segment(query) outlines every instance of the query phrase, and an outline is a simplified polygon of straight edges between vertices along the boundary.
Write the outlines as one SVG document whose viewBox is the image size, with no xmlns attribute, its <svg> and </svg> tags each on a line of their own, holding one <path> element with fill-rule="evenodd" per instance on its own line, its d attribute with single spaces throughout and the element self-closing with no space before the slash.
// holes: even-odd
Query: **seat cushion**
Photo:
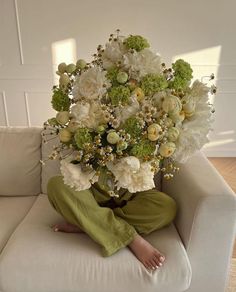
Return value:
<svg viewBox="0 0 236 292">
<path fill-rule="evenodd" d="M 9 238 L 17 226 L 22 220 L 28 212 L 31 207 L 36 199 L 37 198 L 36 196 L 14 197 L 5 197 L 1 196 L 0 199 L 0 252 L 4 247 Z"/>
<path fill-rule="evenodd" d="M 0 127 L 0 160 L 1 164 L 0 169 L 0 195 L 7 196 L 17 196 L 36 195 L 41 192 L 40 180 L 41 168 L 40 160 L 41 158 L 41 128 L 33 127 L 28 128 L 24 127 Z"/>
<path fill-rule="evenodd" d="M 191 267 L 184 247 L 174 226 L 169 226 L 145 236 L 145 238 L 166 255 L 166 263 L 156 271 L 149 272 L 126 246 L 110 257 L 102 257 L 100 246 L 91 239 L 84 233 L 72 233 L 54 232 L 50 226 L 64 220 L 51 206 L 46 195 L 42 194 L 37 199 L 30 211 L 12 235 L 1 256 L 0 265 L 0 291 L 17 292 L 106 292 L 128 292 L 132 291 L 141 292 L 173 292 L 184 291 L 189 287 L 191 278 Z"/>
</svg>

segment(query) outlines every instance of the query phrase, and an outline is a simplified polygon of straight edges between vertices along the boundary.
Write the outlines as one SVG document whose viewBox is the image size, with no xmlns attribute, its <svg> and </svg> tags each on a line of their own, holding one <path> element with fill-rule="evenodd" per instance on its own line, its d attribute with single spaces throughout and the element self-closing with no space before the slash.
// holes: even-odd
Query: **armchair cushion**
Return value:
<svg viewBox="0 0 236 292">
<path fill-rule="evenodd" d="M 1 165 L 0 170 L 0 196 L 28 196 L 40 194 L 40 183 L 41 167 L 40 163 L 41 153 L 41 135 L 40 137 L 41 128 L 31 127 L 33 128 L 0 127 L 0 143 L 1 147 L 0 156 Z"/>
<path fill-rule="evenodd" d="M 51 226 L 59 222 L 63 219 L 51 206 L 46 195 L 42 194 L 38 198 L 30 211 L 15 231 L 11 237 L 1 256 L 0 267 L 0 291 L 29 292 L 51 292 L 66 291 L 75 292 L 79 291 L 88 292 L 118 292 L 122 291 L 151 292 L 181 292 L 185 290 L 189 287 L 191 279 L 191 269 L 186 252 L 175 228 L 173 224 L 169 226 L 145 236 L 145 238 L 166 255 L 166 262 L 161 268 L 153 272 L 148 272 L 128 248 L 124 248 L 110 257 L 104 258 L 101 254 L 100 246 L 91 239 L 86 234 L 80 233 L 71 233 L 53 232 Z"/>
</svg>

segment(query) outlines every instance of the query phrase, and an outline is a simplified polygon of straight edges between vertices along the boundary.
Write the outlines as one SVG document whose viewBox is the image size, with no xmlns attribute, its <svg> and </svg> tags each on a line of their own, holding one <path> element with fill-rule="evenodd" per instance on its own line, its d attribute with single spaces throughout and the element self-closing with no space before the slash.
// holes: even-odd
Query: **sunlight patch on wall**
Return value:
<svg viewBox="0 0 236 292">
<path fill-rule="evenodd" d="M 218 71 L 220 62 L 221 50 L 221 46 L 217 46 L 213 47 L 207 48 L 201 50 L 190 52 L 184 53 L 186 54 L 177 55 L 173 57 L 172 62 L 174 62 L 178 59 L 183 59 L 190 64 L 193 70 L 193 80 L 198 79 L 204 83 L 206 83 L 208 80 L 207 76 L 209 76 L 213 73 L 215 76 L 214 84 L 215 83 L 217 82 Z M 214 104 L 214 95 L 210 97 L 210 102 Z"/>
<path fill-rule="evenodd" d="M 57 83 L 58 81 L 59 76 L 55 73 L 57 71 L 57 67 L 59 63 L 65 62 L 66 64 L 75 63 L 76 61 L 76 43 L 75 39 L 71 38 L 69 39 L 67 39 L 59 41 L 52 43 L 52 55 L 53 69 L 54 83 Z"/>
</svg>

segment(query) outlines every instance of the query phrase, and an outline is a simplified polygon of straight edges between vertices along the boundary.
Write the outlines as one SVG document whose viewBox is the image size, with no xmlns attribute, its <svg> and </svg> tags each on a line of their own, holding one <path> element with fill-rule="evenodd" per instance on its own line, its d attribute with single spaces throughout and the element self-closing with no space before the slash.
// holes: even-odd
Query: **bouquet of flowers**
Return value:
<svg viewBox="0 0 236 292">
<path fill-rule="evenodd" d="M 80 58 L 75 65 L 62 63 L 58 65 L 59 85 L 53 86 L 52 106 L 57 112 L 56 116 L 44 123 L 43 135 L 47 143 L 47 136 L 59 138 L 59 143 L 54 148 L 48 159 L 60 159 L 61 171 L 65 183 L 78 191 L 88 189 L 96 182 L 112 196 L 117 196 L 121 188 L 133 193 L 154 188 L 154 175 L 160 171 L 164 172 L 164 177 L 170 179 L 179 168 L 174 162 L 184 163 L 194 152 L 202 147 L 208 140 L 207 135 L 211 128 L 213 108 L 209 101 L 209 93 L 215 93 L 214 84 L 210 87 L 198 80 L 192 81 L 192 70 L 189 64 L 181 59 L 172 64 L 172 68 L 167 68 L 159 56 L 149 49 L 150 45 L 144 37 L 137 35 L 121 36 L 118 29 L 115 34 L 111 34 L 108 42 L 104 47 L 99 45 L 90 64 Z M 214 78 L 210 75 L 209 80 Z"/>
</svg>

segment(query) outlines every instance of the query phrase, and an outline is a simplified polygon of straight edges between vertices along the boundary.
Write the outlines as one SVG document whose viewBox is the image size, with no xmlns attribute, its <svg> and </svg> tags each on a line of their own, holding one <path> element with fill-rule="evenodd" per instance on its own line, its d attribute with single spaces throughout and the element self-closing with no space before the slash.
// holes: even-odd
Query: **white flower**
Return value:
<svg viewBox="0 0 236 292">
<path fill-rule="evenodd" d="M 161 60 L 160 56 L 155 54 L 150 50 L 146 48 L 138 52 L 134 51 L 133 53 L 129 52 L 128 53 L 124 55 L 124 62 L 123 64 L 126 70 L 128 70 L 131 77 L 135 79 L 139 80 L 144 76 L 147 74 L 151 73 L 158 74 L 161 72 Z"/>
<path fill-rule="evenodd" d="M 151 164 L 148 162 L 140 163 L 139 159 L 133 156 L 122 158 L 115 162 L 111 162 L 107 163 L 107 168 L 114 174 L 116 182 L 117 189 L 123 188 L 128 189 L 129 192 L 134 193 L 151 189 L 155 187 L 154 180 L 154 172 L 151 171 Z"/>
<path fill-rule="evenodd" d="M 213 121 L 213 118 L 211 114 L 211 109 L 208 103 L 208 98 L 207 94 L 204 94 L 196 105 L 195 111 L 194 115 L 187 119 L 185 119 L 180 130 L 179 138 L 176 142 L 176 150 L 172 157 L 175 160 L 181 163 L 185 163 L 188 159 L 191 156 L 198 150 L 200 150 L 209 140 L 207 136 L 211 129 L 211 125 Z"/>
<path fill-rule="evenodd" d="M 81 168 L 80 164 L 73 164 L 64 159 L 65 160 L 61 160 L 61 164 L 60 169 L 63 176 L 63 179 L 64 183 L 72 188 L 75 188 L 76 191 L 79 191 L 88 189 L 91 187 L 91 183 L 94 183 L 98 181 L 98 176 L 94 175 L 97 173 L 93 170 L 84 172 Z"/>
<path fill-rule="evenodd" d="M 75 81 L 74 86 L 72 91 L 73 97 L 77 100 L 81 97 L 87 98 L 88 100 L 92 99 L 92 100 L 100 98 L 105 93 L 106 93 L 107 88 L 111 85 L 105 76 L 106 76 L 106 72 L 97 67 L 92 67 L 94 68 L 90 68 L 75 79 Z"/>
<path fill-rule="evenodd" d="M 122 37 L 118 37 L 117 41 L 112 40 L 112 41 L 106 44 L 104 51 L 101 58 L 102 58 L 103 66 L 106 69 L 108 69 L 116 65 L 117 65 L 118 62 L 122 62 L 124 53 L 125 53 L 125 48 L 122 42 Z"/>
<path fill-rule="evenodd" d="M 73 117 L 75 122 L 79 123 L 79 124 L 88 128 L 95 129 L 101 124 L 105 124 L 105 120 L 103 111 L 99 102 L 95 101 L 91 103 L 87 102 L 79 102 L 71 108 L 71 113 Z"/>
<path fill-rule="evenodd" d="M 132 96 L 130 97 L 131 103 L 128 105 L 120 107 L 116 107 L 115 109 L 115 113 L 117 118 L 118 124 L 123 123 L 130 117 L 135 115 L 139 110 L 140 106 L 138 101 L 137 100 L 135 96 Z"/>
</svg>

